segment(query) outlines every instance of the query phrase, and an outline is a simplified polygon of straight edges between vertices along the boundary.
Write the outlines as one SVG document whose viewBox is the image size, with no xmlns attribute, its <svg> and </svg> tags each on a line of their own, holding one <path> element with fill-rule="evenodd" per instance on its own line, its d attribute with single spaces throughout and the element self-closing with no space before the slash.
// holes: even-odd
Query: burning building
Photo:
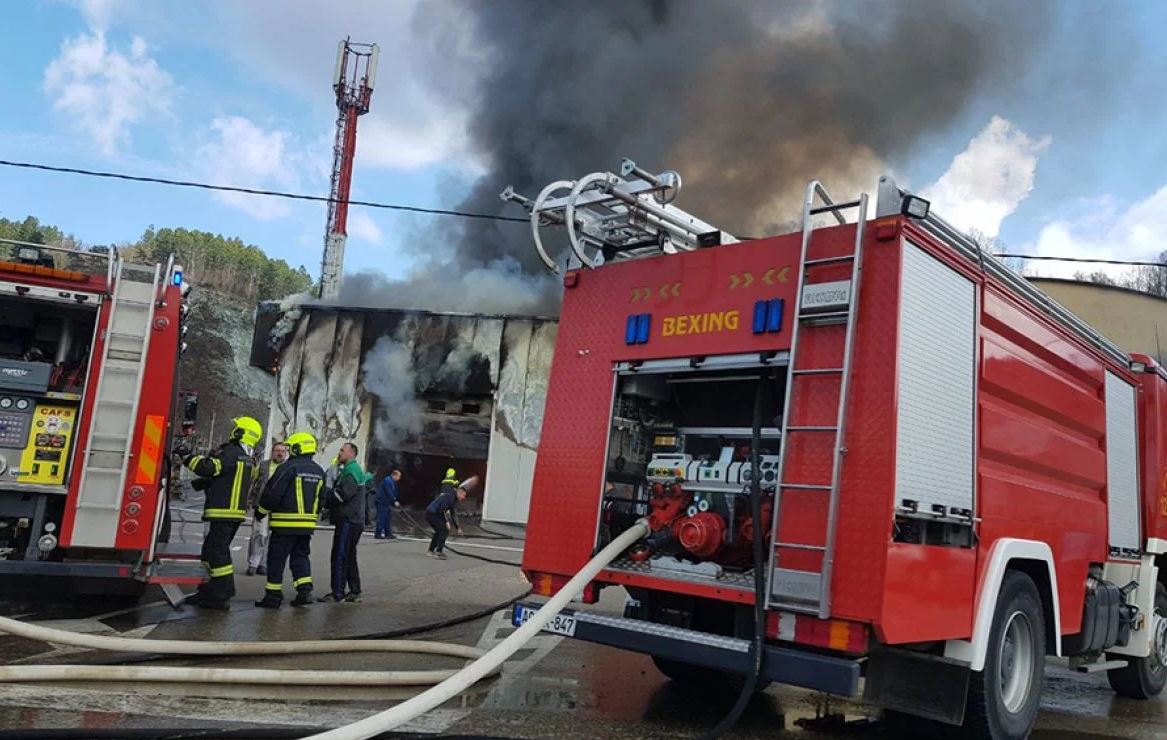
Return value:
<svg viewBox="0 0 1167 740">
<path fill-rule="evenodd" d="M 308 429 L 318 436 L 321 460 L 331 459 L 345 440 L 358 444 L 364 464 L 381 478 L 393 466 L 402 468 L 401 497 L 404 505 L 421 506 L 430 501 L 447 467 L 454 467 L 462 479 L 475 474 L 485 480 L 484 488 L 471 494 L 469 509 L 480 509 L 484 520 L 525 523 L 557 324 L 552 318 L 343 307 L 308 304 L 290 308 L 265 303 L 258 311 L 250 363 L 276 375 L 276 389 L 267 426 L 271 439 L 279 439 L 297 429 Z"/>
</svg>

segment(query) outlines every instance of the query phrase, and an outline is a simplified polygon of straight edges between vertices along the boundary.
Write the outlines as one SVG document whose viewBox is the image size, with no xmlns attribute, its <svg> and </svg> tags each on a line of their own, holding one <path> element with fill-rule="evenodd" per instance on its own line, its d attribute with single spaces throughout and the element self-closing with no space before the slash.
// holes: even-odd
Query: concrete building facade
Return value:
<svg viewBox="0 0 1167 740">
<path fill-rule="evenodd" d="M 288 310 L 267 304 L 258 310 L 251 363 L 276 375 L 276 389 L 267 426 L 269 439 L 280 439 L 295 430 L 312 430 L 320 442 L 319 462 L 327 463 L 347 440 L 359 445 L 362 462 L 380 478 L 394 465 L 404 471 L 400 487 L 403 504 L 422 507 L 433 497 L 447 467 L 454 467 L 461 480 L 477 474 L 484 483 L 463 509 L 480 510 L 485 520 L 525 524 L 557 324 L 554 319 L 303 305 Z"/>
<path fill-rule="evenodd" d="M 1167 356 L 1167 299 L 1126 288 L 1074 280 L 1034 277 L 1029 280 L 1052 298 L 1099 331 L 1125 351 L 1143 353 L 1154 357 L 1162 364 Z"/>
</svg>

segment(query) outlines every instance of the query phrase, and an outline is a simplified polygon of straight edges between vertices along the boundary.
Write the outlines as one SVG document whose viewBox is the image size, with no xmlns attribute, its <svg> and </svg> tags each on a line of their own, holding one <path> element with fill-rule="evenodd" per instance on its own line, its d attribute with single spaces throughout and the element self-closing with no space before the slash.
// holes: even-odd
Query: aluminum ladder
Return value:
<svg viewBox="0 0 1167 740">
<path fill-rule="evenodd" d="M 88 422 L 87 446 L 84 452 L 72 546 L 114 547 L 123 495 L 129 464 L 162 267 L 155 264 L 152 282 L 130 279 L 124 259 L 119 257 L 114 268 L 109 322 L 102 333 L 103 345 L 94 402 Z"/>
<path fill-rule="evenodd" d="M 867 217 L 868 195 L 862 194 L 854 201 L 835 203 L 817 180 L 806 187 L 803 207 L 800 267 L 796 294 L 798 298 L 792 330 L 790 354 L 786 382 L 772 532 L 767 607 L 816 615 L 824 620 L 830 616 L 830 600 L 840 482 L 845 454 L 846 410 L 851 374 L 851 365 L 862 263 L 862 248 Z M 784 492 L 795 492 L 804 497 L 826 496 L 826 521 L 821 541 L 780 541 Z M 838 403 L 833 424 L 812 424 L 792 418 L 791 401 L 796 384 L 813 378 L 821 384 L 824 378 L 831 378 L 838 383 Z M 791 441 L 805 435 L 830 438 L 833 451 L 828 481 L 789 480 Z M 809 259 L 815 216 L 829 213 L 840 224 L 848 223 L 842 212 L 857 209 L 854 246 L 851 254 Z M 841 367 L 803 367 L 797 362 L 802 332 L 845 324 Z M 779 567 L 782 551 L 806 553 L 805 558 L 813 560 L 812 552 L 821 555 L 818 570 Z M 808 275 L 823 268 L 850 264 L 849 281 L 809 282 Z M 817 286 L 826 286 L 826 292 L 846 290 L 846 300 L 833 301 Z"/>
</svg>

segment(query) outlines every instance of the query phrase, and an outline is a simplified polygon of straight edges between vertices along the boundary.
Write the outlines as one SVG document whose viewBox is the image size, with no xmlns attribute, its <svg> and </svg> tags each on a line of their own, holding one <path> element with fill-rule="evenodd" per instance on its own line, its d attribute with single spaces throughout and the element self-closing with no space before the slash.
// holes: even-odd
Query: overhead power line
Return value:
<svg viewBox="0 0 1167 740">
<path fill-rule="evenodd" d="M 331 197 L 282 191 L 243 187 L 138 175 L 10 160 L 0 160 L 0 166 L 84 176 L 198 189 L 213 191 L 238 193 L 324 203 L 341 202 Z M 490 214 L 387 203 L 373 201 L 349 200 L 347 204 L 379 209 L 482 220 L 528 223 L 530 218 L 502 216 Z M 1150 261 L 1100 259 L 1007 253 L 994 253 L 994 257 L 1003 258 L 1117 265 L 1166 267 L 1166 263 Z"/>
<path fill-rule="evenodd" d="M 224 192 L 230 192 L 306 201 L 330 203 L 338 201 L 329 197 L 281 191 L 214 184 L 202 182 L 136 175 L 114 172 L 55 166 L 36 163 L 6 160 L 0 160 L 0 166 L 79 175 L 94 177 Z M 529 219 L 447 209 L 430 208 L 350 199 L 347 204 L 380 209 L 473 219 L 528 223 Z"/>
<path fill-rule="evenodd" d="M 1152 261 L 1122 260 L 1095 258 L 1063 257 L 1044 255 L 1035 255 L 1012 253 L 993 253 L 996 258 L 1017 258 L 1029 260 L 1056 261 L 1082 263 L 1108 264 L 1113 265 L 1167 267 L 1167 263 Z"/>
</svg>

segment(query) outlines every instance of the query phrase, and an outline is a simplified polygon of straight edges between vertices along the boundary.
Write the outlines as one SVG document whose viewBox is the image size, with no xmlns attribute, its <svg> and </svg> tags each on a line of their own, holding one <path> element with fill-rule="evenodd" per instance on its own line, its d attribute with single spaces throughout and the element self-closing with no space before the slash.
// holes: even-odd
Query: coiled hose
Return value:
<svg viewBox="0 0 1167 740">
<path fill-rule="evenodd" d="M 30 639 L 92 649 L 184 655 L 273 655 L 354 652 L 400 652 L 438 654 L 475 660 L 458 671 L 418 671 L 370 672 L 135 666 L 20 666 L 0 667 L 0 681 L 36 680 L 141 681 L 244 683 L 280 683 L 408 685 L 437 683 L 418 695 L 387 710 L 351 724 L 311 736 L 319 740 L 363 740 L 398 727 L 453 698 L 484 678 L 498 672 L 505 661 L 535 636 L 613 560 L 649 532 L 648 521 L 641 519 L 601 550 L 523 625 L 487 653 L 472 647 L 435 642 L 390 640 L 319 640 L 292 642 L 192 642 L 78 634 L 0 617 L 0 631 Z"/>
</svg>

